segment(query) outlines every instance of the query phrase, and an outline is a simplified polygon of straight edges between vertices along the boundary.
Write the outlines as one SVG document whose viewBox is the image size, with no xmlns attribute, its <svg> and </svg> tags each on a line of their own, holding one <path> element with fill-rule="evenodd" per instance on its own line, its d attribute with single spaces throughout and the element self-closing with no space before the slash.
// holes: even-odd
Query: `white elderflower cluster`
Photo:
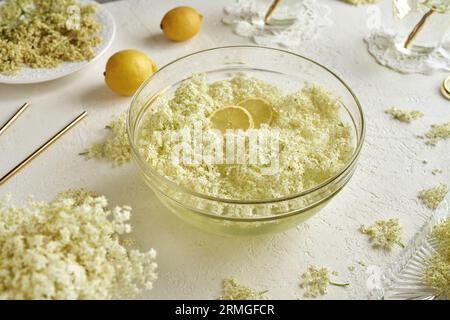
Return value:
<svg viewBox="0 0 450 320">
<path fill-rule="evenodd" d="M 443 298 L 450 299 L 450 216 L 441 223 L 434 227 L 431 236 L 437 241 L 437 249 L 435 254 L 428 260 L 428 264 L 423 273 L 423 276 L 425 283 L 436 290 L 436 295 Z"/>
<path fill-rule="evenodd" d="M 425 139 L 425 143 L 428 145 L 432 146 L 436 146 L 438 142 L 438 141 L 443 140 L 449 139 L 450 137 L 450 122 L 445 123 L 441 124 L 436 124 L 432 125 L 430 130 L 423 135 L 419 135 L 418 138 L 423 139 Z"/>
<path fill-rule="evenodd" d="M 418 197 L 423 203 L 426 206 L 431 209 L 437 209 L 437 208 L 444 199 L 448 192 L 448 185 L 444 184 L 439 184 L 441 185 L 427 189 L 425 189 L 419 192 Z"/>
<path fill-rule="evenodd" d="M 394 119 L 402 122 L 409 123 L 419 118 L 423 117 L 424 114 L 419 110 L 403 110 L 393 107 L 386 110 L 385 111 L 386 114 L 388 114 Z"/>
<path fill-rule="evenodd" d="M 310 298 L 314 298 L 320 295 L 325 295 L 328 291 L 328 286 L 330 285 L 342 287 L 345 287 L 349 285 L 348 283 L 343 283 L 343 284 L 332 282 L 330 278 L 332 274 L 337 276 L 337 273 L 333 271 L 326 267 L 322 267 L 311 265 L 309 265 L 307 271 L 301 275 L 300 286 L 302 288 L 305 290 L 304 296 Z"/>
<path fill-rule="evenodd" d="M 222 295 L 217 299 L 222 300 L 263 300 L 268 299 L 266 295 L 267 291 L 258 291 L 254 289 L 248 287 L 241 284 L 234 278 L 229 278 L 222 281 Z"/>
<path fill-rule="evenodd" d="M 402 229 L 398 219 L 390 219 L 386 220 L 380 220 L 376 221 L 373 225 L 369 226 L 361 225 L 359 229 L 360 232 L 368 236 L 370 242 L 374 248 L 381 248 L 386 250 L 390 250 L 395 244 L 399 245 L 403 247 L 404 246 L 401 242 L 401 237 Z"/>
<path fill-rule="evenodd" d="M 126 112 L 121 115 L 113 119 L 105 128 L 110 131 L 108 137 L 102 143 L 95 143 L 90 146 L 86 153 L 81 153 L 89 158 L 102 158 L 112 162 L 115 166 L 120 166 L 130 161 L 131 157 L 131 153 L 126 126 L 126 118 L 127 114 Z"/>
<path fill-rule="evenodd" d="M 330 282 L 330 271 L 328 268 L 324 267 L 313 266 L 309 266 L 306 272 L 301 275 L 301 279 L 300 286 L 301 288 L 305 289 L 304 297 L 316 297 L 319 295 L 323 295 L 327 293 Z"/>
<path fill-rule="evenodd" d="M 156 252 L 152 249 L 145 253 L 135 249 L 128 249 L 122 243 L 120 237 L 130 232 L 131 228 L 129 223 L 131 207 L 117 207 L 111 210 L 107 209 L 107 201 L 105 197 L 92 195 L 84 190 L 70 190 L 59 195 L 51 202 L 37 202 L 31 199 L 25 207 L 12 206 L 8 199 L 0 201 L 0 299 L 112 299 L 133 297 L 144 289 L 151 289 L 153 282 L 157 279 L 155 262 Z"/>
</svg>

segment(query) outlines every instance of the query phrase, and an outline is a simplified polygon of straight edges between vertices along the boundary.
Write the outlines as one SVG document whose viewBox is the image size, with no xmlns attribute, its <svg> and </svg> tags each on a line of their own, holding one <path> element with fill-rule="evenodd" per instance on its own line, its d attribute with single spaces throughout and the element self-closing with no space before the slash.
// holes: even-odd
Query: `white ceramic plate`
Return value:
<svg viewBox="0 0 450 320">
<path fill-rule="evenodd" d="M 100 57 L 108 49 L 112 42 L 115 34 L 115 24 L 112 15 L 101 5 L 92 0 L 80 0 L 77 2 L 84 4 L 93 3 L 97 5 L 96 20 L 102 25 L 98 35 L 102 42 L 94 49 L 95 57 L 89 61 L 65 62 L 56 67 L 51 69 L 43 68 L 34 69 L 34 68 L 23 67 L 19 72 L 13 75 L 4 75 L 0 74 L 0 83 L 11 84 L 25 84 L 43 82 L 63 77 L 73 73 L 85 67 Z"/>
</svg>

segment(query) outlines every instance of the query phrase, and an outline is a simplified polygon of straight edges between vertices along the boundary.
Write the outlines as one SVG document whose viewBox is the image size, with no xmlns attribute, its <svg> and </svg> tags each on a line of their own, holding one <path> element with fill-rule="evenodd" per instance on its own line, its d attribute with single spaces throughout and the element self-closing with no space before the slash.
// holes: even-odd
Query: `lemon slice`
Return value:
<svg viewBox="0 0 450 320">
<path fill-rule="evenodd" d="M 254 123 L 251 114 L 245 109 L 239 106 L 226 106 L 218 109 L 211 114 L 210 119 L 212 123 L 213 128 L 217 129 L 224 132 L 228 129 L 238 129 L 245 130 L 250 129 L 254 127 Z"/>
<path fill-rule="evenodd" d="M 239 105 L 250 113 L 252 117 L 254 124 L 254 128 L 260 128 L 261 124 L 265 123 L 270 125 L 274 117 L 274 111 L 270 103 L 264 99 L 258 98 L 250 98 L 240 102 Z"/>
</svg>

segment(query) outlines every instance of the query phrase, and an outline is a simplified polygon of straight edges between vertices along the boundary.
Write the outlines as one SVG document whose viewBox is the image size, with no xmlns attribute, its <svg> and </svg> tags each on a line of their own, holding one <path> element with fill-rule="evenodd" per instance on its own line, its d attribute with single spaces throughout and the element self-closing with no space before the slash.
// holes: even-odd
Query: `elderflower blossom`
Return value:
<svg viewBox="0 0 450 320">
<path fill-rule="evenodd" d="M 436 124 L 432 125 L 430 130 L 423 135 L 419 135 L 418 138 L 422 139 L 426 139 L 425 144 L 432 146 L 436 146 L 439 140 L 445 140 L 450 138 L 450 122 L 445 123 L 441 124 Z"/>
<path fill-rule="evenodd" d="M 156 277 L 155 250 L 144 252 L 131 248 L 125 248 L 120 238 L 131 231 L 129 222 L 131 207 L 117 207 L 111 210 L 107 209 L 107 199 L 102 196 L 95 196 L 81 189 L 61 193 L 51 202 L 37 202 L 31 199 L 25 207 L 15 207 L 6 200 L 0 200 L 0 299 L 113 299 L 134 297 L 144 289 L 151 289 Z"/>
<path fill-rule="evenodd" d="M 423 117 L 424 114 L 421 111 L 417 110 L 403 110 L 393 107 L 386 110 L 385 109 L 385 113 L 391 115 L 392 118 L 399 121 L 409 123 L 419 118 Z"/>
<path fill-rule="evenodd" d="M 112 162 L 116 166 L 120 166 L 130 161 L 131 157 L 131 153 L 126 126 L 126 118 L 127 114 L 126 112 L 114 119 L 105 127 L 110 131 L 107 138 L 104 142 L 92 144 L 84 154 L 89 158 L 96 158 L 98 159 L 103 158 Z"/>
<path fill-rule="evenodd" d="M 50 1 L 46 0 L 7 0 L 0 3 L 0 74 L 10 75 L 19 72 L 23 67 L 36 68 L 54 68 L 65 62 L 88 61 L 96 56 L 95 47 L 103 41 L 98 35 L 101 26 L 96 15 L 97 6 L 85 1 L 67 0 Z M 76 16 L 72 10 L 76 8 Z"/>
<path fill-rule="evenodd" d="M 423 203 L 426 206 L 431 209 L 437 209 L 437 208 L 444 199 L 448 192 L 448 186 L 445 184 L 441 184 L 438 186 L 427 189 L 425 189 L 419 192 L 418 197 Z"/>
<path fill-rule="evenodd" d="M 230 199 L 259 199 L 276 198 L 298 193 L 316 186 L 334 175 L 347 163 L 354 151 L 354 135 L 350 126 L 341 120 L 341 101 L 319 86 L 308 84 L 299 90 L 289 93 L 282 92 L 280 88 L 256 78 L 240 75 L 224 80 L 209 82 L 205 74 L 196 74 L 180 84 L 171 97 L 160 97 L 144 114 L 136 131 L 136 150 L 148 165 L 165 178 L 182 187 L 206 195 Z M 202 150 L 212 150 L 218 137 L 205 134 L 213 127 L 209 116 L 224 106 L 236 104 L 251 97 L 261 98 L 270 103 L 276 116 L 270 125 L 266 124 L 264 130 L 276 134 L 276 150 L 273 155 L 277 169 L 272 175 L 263 174 L 268 164 L 246 162 L 242 164 L 212 163 L 202 160 L 194 164 L 187 161 L 174 161 L 174 155 L 180 146 L 180 141 L 174 137 L 184 128 L 188 129 L 190 134 L 196 134 L 189 125 L 198 124 L 203 134 L 198 148 Z M 125 114 L 109 125 L 111 134 L 104 143 L 93 145 L 90 149 L 87 157 L 106 158 L 120 165 L 130 160 L 130 150 L 125 122 Z M 224 215 L 247 217 L 256 215 L 254 211 L 245 209 L 235 210 L 222 210 Z M 187 158 L 192 159 L 193 154 L 188 154 Z"/>
<path fill-rule="evenodd" d="M 309 266 L 306 272 L 302 273 L 300 287 L 305 289 L 304 297 L 316 297 L 319 295 L 325 295 L 328 291 L 328 287 L 330 283 L 330 271 L 328 268 L 324 267 L 313 266 Z"/>
<path fill-rule="evenodd" d="M 368 236 L 370 242 L 374 248 L 381 248 L 386 250 L 390 250 L 396 244 L 403 246 L 401 243 L 401 237 L 402 229 L 398 219 L 390 219 L 386 220 L 380 220 L 376 221 L 373 225 L 369 226 L 361 225 L 359 229 L 360 232 Z"/>
<path fill-rule="evenodd" d="M 149 109 L 143 118 L 136 138 L 139 151 L 146 162 L 160 174 L 178 185 L 203 194 L 231 199 L 258 199 L 275 198 L 300 192 L 313 187 L 336 174 L 347 162 L 354 150 L 352 132 L 351 128 L 342 122 L 340 115 L 341 103 L 323 88 L 315 85 L 308 85 L 297 91 L 285 94 L 277 87 L 267 82 L 251 77 L 241 75 L 225 80 L 209 83 L 205 75 L 196 75 L 178 86 L 170 100 L 162 99 Z M 173 136 L 173 131 L 184 127 L 188 124 L 198 123 L 205 132 L 211 128 L 210 115 L 219 108 L 228 105 L 235 105 L 250 97 L 262 98 L 270 103 L 276 115 L 275 120 L 267 128 L 268 132 L 279 132 L 277 157 L 280 169 L 273 175 L 262 174 L 264 165 L 259 163 L 229 164 L 208 164 L 203 160 L 197 165 L 172 161 L 173 153 L 180 143 Z M 215 139 L 202 138 L 203 150 L 209 150 Z"/>
<path fill-rule="evenodd" d="M 266 295 L 267 291 L 260 292 L 256 290 L 241 284 L 234 278 L 229 278 L 222 281 L 222 290 L 223 294 L 217 299 L 222 300 L 263 300 L 268 299 Z"/>
<path fill-rule="evenodd" d="M 330 277 L 332 274 L 337 276 L 337 272 L 330 270 L 329 268 L 310 265 L 307 270 L 301 276 L 300 287 L 306 290 L 305 291 L 304 296 L 314 298 L 320 295 L 325 295 L 328 291 L 328 286 L 330 285 L 342 287 L 345 287 L 349 285 L 349 283 L 340 284 L 331 281 Z"/>
<path fill-rule="evenodd" d="M 447 298 L 445 299 L 450 299 L 450 216 L 446 220 L 434 227 L 431 236 L 437 241 L 437 248 L 436 252 L 427 262 L 427 266 L 423 272 L 423 278 L 425 283 L 429 286 L 435 289 L 437 296 Z"/>
</svg>

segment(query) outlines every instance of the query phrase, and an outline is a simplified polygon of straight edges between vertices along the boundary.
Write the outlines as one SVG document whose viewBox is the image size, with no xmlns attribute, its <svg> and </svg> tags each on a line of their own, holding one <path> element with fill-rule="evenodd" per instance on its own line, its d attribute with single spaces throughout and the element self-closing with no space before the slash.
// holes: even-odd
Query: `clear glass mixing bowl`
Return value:
<svg viewBox="0 0 450 320">
<path fill-rule="evenodd" d="M 134 97 L 129 112 L 127 123 L 128 134 L 132 152 L 132 157 L 142 177 L 161 201 L 180 218 L 191 224 L 209 232 L 231 235 L 252 235 L 277 232 L 287 229 L 300 223 L 319 211 L 345 186 L 354 173 L 365 135 L 365 124 L 362 109 L 354 93 L 340 78 L 327 68 L 310 59 L 284 50 L 254 46 L 230 46 L 205 50 L 185 56 L 170 63 L 159 70 L 144 83 Z M 245 199 L 234 200 L 219 198 L 197 193 L 176 184 L 160 174 L 145 161 L 137 145 L 138 132 L 145 115 L 159 97 L 164 96 L 170 97 L 176 87 L 195 73 L 204 73 L 210 81 L 224 80 L 243 73 L 269 82 L 288 92 L 299 90 L 306 82 L 320 85 L 341 99 L 343 120 L 352 127 L 354 138 L 354 152 L 346 165 L 332 177 L 312 188 L 299 193 L 278 198 L 249 201 Z M 249 218 L 233 217 L 233 212 L 252 212 L 255 217 Z"/>
</svg>

